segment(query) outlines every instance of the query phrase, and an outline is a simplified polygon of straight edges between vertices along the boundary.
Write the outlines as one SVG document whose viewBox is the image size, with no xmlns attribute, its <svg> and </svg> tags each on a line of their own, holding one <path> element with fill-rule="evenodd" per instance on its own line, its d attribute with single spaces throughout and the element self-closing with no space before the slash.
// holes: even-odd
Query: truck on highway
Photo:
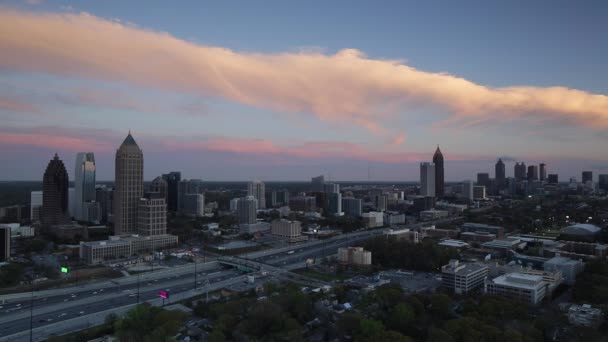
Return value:
<svg viewBox="0 0 608 342">
<path fill-rule="evenodd" d="M 293 250 L 288 252 L 286 253 L 288 254 L 292 254 L 296 251 Z"/>
</svg>

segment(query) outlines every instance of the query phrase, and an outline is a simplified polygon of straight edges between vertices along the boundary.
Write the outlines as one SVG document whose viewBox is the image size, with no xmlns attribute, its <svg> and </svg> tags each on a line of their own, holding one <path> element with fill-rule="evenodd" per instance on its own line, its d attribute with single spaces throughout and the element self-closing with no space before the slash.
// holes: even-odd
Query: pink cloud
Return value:
<svg viewBox="0 0 608 342">
<path fill-rule="evenodd" d="M 0 96 L 0 110 L 4 110 L 16 112 L 21 112 L 19 113 L 26 112 L 31 113 L 37 111 L 37 108 L 31 104 L 22 100 L 3 96 Z"/>
<path fill-rule="evenodd" d="M 477 84 L 465 79 L 445 73 L 426 72 L 406 65 L 399 61 L 371 59 L 355 49 L 347 49 L 328 55 L 317 51 L 271 54 L 237 52 L 228 49 L 197 44 L 176 38 L 167 33 L 157 32 L 85 14 L 32 13 L 5 9 L 0 14 L 0 67 L 125 82 L 137 85 L 223 98 L 249 105 L 294 113 L 312 113 L 320 120 L 344 125 L 355 124 L 382 135 L 393 129 L 382 124 L 398 113 L 385 108 L 400 108 L 413 103 L 432 104 L 444 107 L 459 122 L 524 118 L 530 115 L 541 116 L 560 122 L 565 121 L 598 129 L 608 128 L 608 96 L 564 87 L 539 87 L 519 86 L 495 88 Z"/>
<path fill-rule="evenodd" d="M 63 136 L 41 133 L 18 133 L 0 132 L 0 145 L 13 145 L 26 146 L 41 147 L 53 150 L 64 150 L 73 152 L 84 151 L 95 151 L 106 152 L 111 150 L 111 147 L 106 144 L 102 143 L 93 139 L 89 139 L 76 137 Z"/>
</svg>

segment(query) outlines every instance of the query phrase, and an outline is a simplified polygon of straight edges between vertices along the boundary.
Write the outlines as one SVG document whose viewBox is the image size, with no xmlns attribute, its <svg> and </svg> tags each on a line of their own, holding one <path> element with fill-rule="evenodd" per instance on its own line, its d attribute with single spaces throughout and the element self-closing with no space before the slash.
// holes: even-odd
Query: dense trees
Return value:
<svg viewBox="0 0 608 342">
<path fill-rule="evenodd" d="M 604 261 L 590 261 L 586 263 L 584 271 L 578 275 L 573 290 L 573 296 L 576 301 L 592 304 L 604 304 L 608 303 L 608 263 Z"/>
<path fill-rule="evenodd" d="M 123 318 L 119 319 L 113 320 L 114 334 L 122 341 L 145 342 L 165 341 L 176 334 L 182 326 L 183 322 L 186 318 L 186 314 L 179 311 L 166 311 L 161 308 L 152 306 L 146 303 L 137 306 L 128 312 Z"/>
<path fill-rule="evenodd" d="M 437 245 L 433 240 L 427 239 L 418 244 L 412 243 L 406 240 L 400 240 L 394 237 L 378 237 L 368 240 L 364 245 L 365 249 L 372 252 L 372 260 L 375 265 L 379 265 L 388 268 L 401 268 L 410 270 L 425 271 L 436 271 L 443 265 L 447 264 L 450 259 L 457 257 L 457 252 Z"/>
</svg>

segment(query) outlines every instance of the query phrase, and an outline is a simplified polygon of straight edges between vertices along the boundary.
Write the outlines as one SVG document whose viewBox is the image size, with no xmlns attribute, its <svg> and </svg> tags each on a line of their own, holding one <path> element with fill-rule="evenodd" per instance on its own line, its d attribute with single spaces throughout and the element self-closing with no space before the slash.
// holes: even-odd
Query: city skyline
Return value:
<svg viewBox="0 0 608 342">
<path fill-rule="evenodd" d="M 471 2 L 450 9 L 450 19 L 436 12 L 432 6 L 389 2 L 373 9 L 382 20 L 367 17 L 371 4 L 356 3 L 341 17 L 344 22 L 338 30 L 329 19 L 342 12 L 337 5 L 302 4 L 293 9 L 276 2 L 252 22 L 250 5 L 198 4 L 183 7 L 157 5 L 143 16 L 134 5 L 50 2 L 40 1 L 35 5 L 11 0 L 0 6 L 0 48 L 7 53 L 0 55 L 0 159 L 2 180 L 38 180 L 48 156 L 59 152 L 67 165 L 73 165 L 77 151 L 95 152 L 98 180 L 112 180 L 115 144 L 131 128 L 146 151 L 146 181 L 172 170 L 180 170 L 184 177 L 211 181 L 252 180 L 306 180 L 321 173 L 339 181 L 367 181 L 369 172 L 371 181 L 417 181 L 419 162 L 430 161 L 434 146 L 442 146 L 446 182 L 474 179 L 476 172 L 493 172 L 495 162 L 501 157 L 510 178 L 515 160 L 535 165 L 547 163 L 547 173 L 558 173 L 562 180 L 580 176 L 585 169 L 599 175 L 608 171 L 608 162 L 603 151 L 608 114 L 608 71 L 601 67 L 608 56 L 608 49 L 597 44 L 608 25 L 601 16 L 607 5 L 600 2 L 555 6 L 541 0 L 522 10 L 518 4 L 483 4 Z M 51 38 L 59 51 L 35 43 L 37 39 Z M 289 25 L 289 34 L 272 28 Z M 96 44 L 83 43 L 94 35 Z M 525 59 L 508 51 L 520 51 Z"/>
</svg>

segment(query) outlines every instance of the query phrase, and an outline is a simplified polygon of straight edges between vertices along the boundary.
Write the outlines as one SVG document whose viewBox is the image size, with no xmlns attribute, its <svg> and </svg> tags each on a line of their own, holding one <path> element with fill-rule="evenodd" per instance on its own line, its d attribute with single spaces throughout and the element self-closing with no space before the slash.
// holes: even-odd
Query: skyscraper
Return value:
<svg viewBox="0 0 608 342">
<path fill-rule="evenodd" d="M 9 260 L 10 259 L 11 241 L 11 227 L 7 225 L 8 226 L 4 226 L 0 225 L 0 262 L 5 262 Z"/>
<path fill-rule="evenodd" d="M 436 195 L 435 186 L 435 165 L 432 163 L 424 162 L 420 164 L 420 177 L 421 187 L 420 191 L 421 195 L 426 196 L 434 197 Z"/>
<path fill-rule="evenodd" d="M 538 180 L 538 166 L 534 165 L 529 165 L 527 169 L 527 177 L 528 181 L 531 181 Z"/>
<path fill-rule="evenodd" d="M 146 236 L 153 236 L 166 234 L 167 221 L 166 219 L 167 213 L 165 200 L 157 193 L 152 193 L 155 195 L 150 195 L 145 198 L 140 198 L 137 214 L 138 214 L 138 234 Z"/>
<path fill-rule="evenodd" d="M 477 176 L 477 184 L 478 186 L 482 186 L 489 187 L 490 185 L 490 178 L 489 173 L 478 173 Z"/>
<path fill-rule="evenodd" d="M 499 157 L 499 159 L 495 165 L 495 178 L 497 182 L 501 185 L 505 183 L 504 182 L 506 178 L 505 165 L 503 161 Z"/>
<path fill-rule="evenodd" d="M 167 183 L 167 194 L 168 200 L 167 205 L 168 211 L 175 212 L 178 210 L 179 194 L 178 187 L 181 180 L 181 172 L 174 171 L 167 174 L 163 174 L 162 177 Z"/>
<path fill-rule="evenodd" d="M 41 220 L 44 226 L 48 226 L 60 224 L 65 224 L 69 222 L 68 186 L 69 182 L 67 171 L 63 163 L 56 153 L 53 159 L 49 162 L 44 174 L 43 183 L 43 198 Z"/>
<path fill-rule="evenodd" d="M 161 197 L 165 199 L 165 203 L 168 203 L 168 185 L 166 180 L 161 176 L 159 176 L 154 179 L 151 183 L 150 188 L 150 192 L 154 192 L 159 193 Z"/>
<path fill-rule="evenodd" d="M 349 197 L 345 197 L 343 198 L 342 199 L 342 209 L 345 215 L 351 217 L 360 217 L 362 214 L 362 199 Z"/>
<path fill-rule="evenodd" d="M 264 209 L 266 208 L 265 193 L 265 185 L 262 181 L 258 180 L 254 180 L 248 184 L 247 195 L 249 196 L 253 196 L 258 202 L 257 201 L 258 207 L 256 208 L 260 209 Z"/>
<path fill-rule="evenodd" d="M 549 184 L 558 184 L 558 174 L 549 174 L 547 179 Z"/>
<path fill-rule="evenodd" d="M 341 216 L 343 215 L 342 208 L 342 196 L 339 192 L 337 193 L 331 193 L 329 194 L 328 205 L 328 213 L 335 216 Z"/>
<path fill-rule="evenodd" d="M 258 206 L 257 199 L 253 196 L 247 196 L 238 200 L 237 205 L 237 217 L 240 224 L 255 224 L 257 221 L 257 214 L 256 209 Z"/>
<path fill-rule="evenodd" d="M 76 220 L 88 220 L 87 210 L 85 208 L 85 202 L 92 202 L 96 200 L 95 184 L 96 170 L 94 155 L 92 152 L 81 152 L 76 155 L 75 171 L 74 175 L 75 199 L 74 207 Z"/>
<path fill-rule="evenodd" d="M 582 174 L 582 182 L 583 184 L 587 184 L 589 182 L 593 182 L 593 175 L 592 171 L 583 171 Z"/>
<path fill-rule="evenodd" d="M 322 175 L 320 175 L 316 177 L 312 177 L 311 181 L 312 191 L 315 192 L 320 192 L 324 191 L 324 182 L 325 184 L 324 176 Z"/>
<path fill-rule="evenodd" d="M 523 180 L 527 178 L 526 172 L 527 172 L 526 166 L 524 162 L 520 162 L 522 163 L 516 163 L 514 169 L 514 176 L 517 181 L 519 181 Z"/>
<path fill-rule="evenodd" d="M 439 147 L 438 145 L 433 157 L 433 163 L 435 166 L 435 196 L 439 198 L 444 196 L 444 159 Z"/>
<path fill-rule="evenodd" d="M 608 191 L 608 174 L 599 174 L 599 188 L 605 191 Z"/>
<path fill-rule="evenodd" d="M 539 166 L 539 177 L 541 181 L 545 181 L 547 177 L 547 175 L 546 164 L 542 163 Z"/>
<path fill-rule="evenodd" d="M 115 235 L 131 234 L 138 231 L 138 209 L 140 200 L 143 195 L 143 172 L 144 166 L 143 153 L 129 132 L 129 133 L 117 151 L 115 161 L 115 179 L 114 206 Z"/>
</svg>

